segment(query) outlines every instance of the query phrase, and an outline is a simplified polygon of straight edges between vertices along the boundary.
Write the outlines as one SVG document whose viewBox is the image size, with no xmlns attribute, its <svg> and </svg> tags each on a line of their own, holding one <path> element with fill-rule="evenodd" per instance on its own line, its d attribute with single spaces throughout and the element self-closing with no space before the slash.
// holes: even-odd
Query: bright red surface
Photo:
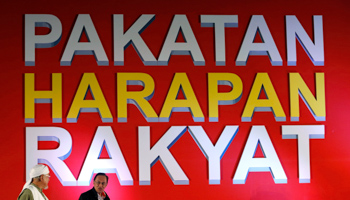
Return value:
<svg viewBox="0 0 350 200">
<path fill-rule="evenodd" d="M 313 199 L 347 199 L 350 187 L 349 181 L 350 151 L 348 147 L 350 123 L 348 123 L 350 70 L 348 66 L 349 28 L 348 23 L 350 2 L 343 0 L 329 1 L 323 0 L 297 1 L 183 1 L 42 1 L 4 1 L 1 6 L 0 52 L 2 56 L 0 60 L 1 74 L 0 85 L 2 93 L 0 100 L 2 106 L 1 113 L 0 156 L 2 177 L 4 182 L 2 199 L 16 199 L 25 181 L 25 127 L 36 126 L 55 126 L 62 127 L 69 131 L 73 140 L 73 148 L 70 157 L 64 161 L 77 179 L 93 137 L 98 126 L 112 126 L 134 180 L 134 186 L 120 186 L 116 175 L 110 174 L 110 180 L 106 191 L 112 199 Z M 151 186 L 140 186 L 138 180 L 137 126 L 151 126 L 151 134 L 152 146 L 173 125 L 201 125 L 214 143 L 226 125 L 239 125 L 239 131 L 221 161 L 221 185 L 209 185 L 207 160 L 187 131 L 170 150 L 190 180 L 190 184 L 184 186 L 174 185 L 159 161 L 152 168 Z M 193 121 L 189 113 L 173 113 L 169 123 L 147 123 L 135 106 L 128 106 L 128 123 L 117 123 L 116 112 L 116 76 L 117 72 L 142 72 L 150 74 L 154 79 L 156 86 L 154 97 L 149 101 L 159 115 L 175 72 L 186 72 L 205 116 L 205 122 L 199 123 Z M 174 15 L 175 14 L 186 14 L 206 61 L 205 66 L 194 66 L 190 56 L 172 56 L 168 66 L 145 66 L 131 45 L 125 51 L 125 66 L 113 66 L 112 14 L 124 14 L 125 30 L 142 14 L 156 14 L 155 20 L 141 35 L 157 59 Z M 232 180 L 250 130 L 253 125 L 265 125 L 288 178 L 288 184 L 275 184 L 269 172 L 253 172 L 249 174 L 245 185 L 232 185 Z M 312 15 L 323 15 L 325 58 L 325 66 L 314 66 L 300 45 L 297 48 L 297 66 L 287 66 L 285 32 L 285 15 L 295 15 L 312 38 Z M 291 71 L 300 73 L 311 90 L 314 91 L 314 72 L 324 72 L 326 85 L 326 122 L 316 122 L 302 102 L 300 122 L 290 122 L 288 75 Z M 97 66 L 93 56 L 75 56 L 71 66 L 60 66 L 59 62 L 76 18 L 78 14 L 90 14 L 101 40 L 110 62 L 110 66 Z M 54 14 L 62 21 L 63 31 L 61 42 L 53 48 L 36 50 L 36 67 L 24 67 L 24 14 Z M 63 81 L 63 123 L 52 123 L 51 114 L 51 104 L 36 104 L 36 120 L 34 124 L 24 124 L 24 73 L 36 73 L 36 90 L 49 90 L 51 83 L 51 73 L 62 73 Z M 252 15 L 263 15 L 283 59 L 283 66 L 271 66 L 267 56 L 250 56 L 246 66 L 235 66 L 235 60 Z M 77 123 L 66 123 L 66 117 L 82 76 L 86 72 L 95 72 L 114 118 L 114 123 L 102 123 L 98 114 L 81 113 Z M 252 122 L 241 122 L 240 118 L 257 72 L 268 72 L 287 117 L 286 122 L 276 122 L 271 112 L 255 112 Z M 235 73 L 240 76 L 243 82 L 243 95 L 240 101 L 233 105 L 219 107 L 219 122 L 209 122 L 207 99 L 207 72 L 226 72 Z M 311 183 L 299 184 L 298 173 L 297 140 L 283 140 L 281 134 L 281 125 L 308 125 L 325 124 L 325 139 L 311 140 L 310 146 L 311 162 Z M 226 28 L 226 66 L 215 66 L 213 28 L 200 28 L 200 14 L 209 14 L 238 15 L 238 28 Z M 44 192 L 51 200 L 78 199 L 80 194 L 93 186 L 64 187 L 53 174 L 48 190 Z M 47 145 L 54 149 L 56 144 L 41 144 L 43 149 Z"/>
</svg>

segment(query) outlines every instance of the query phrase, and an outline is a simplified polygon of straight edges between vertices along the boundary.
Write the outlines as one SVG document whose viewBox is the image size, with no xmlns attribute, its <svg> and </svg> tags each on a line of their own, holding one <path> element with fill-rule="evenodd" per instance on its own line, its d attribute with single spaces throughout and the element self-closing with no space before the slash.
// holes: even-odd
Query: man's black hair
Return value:
<svg viewBox="0 0 350 200">
<path fill-rule="evenodd" d="M 95 181 L 96 177 L 100 175 L 105 176 L 107 180 L 107 184 L 108 182 L 108 176 L 104 173 L 97 173 L 94 178 L 94 182 Z"/>
</svg>

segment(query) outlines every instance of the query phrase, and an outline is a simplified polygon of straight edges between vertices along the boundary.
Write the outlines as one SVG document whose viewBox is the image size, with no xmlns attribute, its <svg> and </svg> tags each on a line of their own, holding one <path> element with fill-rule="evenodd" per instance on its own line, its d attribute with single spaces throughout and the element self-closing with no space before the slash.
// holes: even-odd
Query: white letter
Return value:
<svg viewBox="0 0 350 200">
<path fill-rule="evenodd" d="M 124 26 L 123 15 L 113 15 L 114 23 L 114 65 L 124 65 L 124 51 L 131 43 L 137 52 L 144 64 L 145 65 L 157 65 L 157 61 L 148 47 L 140 35 L 153 21 L 155 17 L 154 13 L 153 15 L 142 15 L 124 34 Z"/>
<path fill-rule="evenodd" d="M 233 179 L 233 184 L 244 184 L 249 172 L 261 172 L 270 171 L 275 183 L 287 183 L 287 178 L 283 168 L 278 157 L 268 134 L 266 130 L 265 126 L 253 126 L 252 128 L 246 144 L 240 161 Z M 254 158 L 255 153 L 256 149 L 259 144 L 264 154 L 265 158 Z"/>
<path fill-rule="evenodd" d="M 201 15 L 201 27 L 215 27 L 215 55 L 216 65 L 220 66 L 224 66 L 226 61 L 225 42 L 225 27 L 238 27 L 238 16 L 236 15 Z"/>
<path fill-rule="evenodd" d="M 152 148 L 150 148 L 150 130 L 149 126 L 140 126 L 139 129 L 139 185 L 150 185 L 151 168 L 159 159 L 160 161 L 175 185 L 182 185 L 189 184 L 189 180 L 169 150 L 174 143 L 184 134 L 186 130 L 186 126 L 172 126 Z"/>
<path fill-rule="evenodd" d="M 89 151 L 78 179 L 78 185 L 83 185 L 88 186 L 94 173 L 102 172 L 107 173 L 116 173 L 119 181 L 121 185 L 133 185 L 133 180 L 120 148 L 118 143 L 114 135 L 112 128 L 108 126 L 99 126 L 97 130 L 94 138 L 90 147 Z M 105 146 L 108 153 L 110 159 L 99 159 L 100 154 L 102 150 L 103 146 Z"/>
<path fill-rule="evenodd" d="M 196 39 L 186 16 L 187 15 L 175 15 L 167 36 L 160 54 L 158 61 L 158 65 L 168 65 L 169 60 L 171 55 L 191 55 L 193 60 L 194 65 L 199 66 L 205 66 L 205 61 Z M 182 32 L 185 42 L 176 42 L 176 40 L 180 31 Z"/>
<path fill-rule="evenodd" d="M 53 15 L 43 14 L 26 14 L 25 17 L 25 66 L 35 66 L 35 48 L 49 48 L 55 46 L 60 41 L 62 33 L 62 26 L 60 21 L 57 17 Z M 45 27 L 50 29 L 50 33 L 45 35 L 35 35 L 35 27 Z"/>
<path fill-rule="evenodd" d="M 236 63 L 237 66 L 245 66 L 249 55 L 268 55 L 270 59 L 271 64 L 274 66 L 282 66 L 282 59 L 277 48 L 264 18 L 262 15 L 253 15 L 248 28 L 237 58 Z M 254 43 L 254 39 L 257 33 L 259 33 L 263 43 Z"/>
<path fill-rule="evenodd" d="M 221 177 L 220 176 L 221 172 L 220 171 L 220 161 L 228 147 L 234 138 L 238 130 L 238 126 L 226 126 L 215 146 L 214 146 L 201 126 L 189 126 L 189 131 L 191 135 L 196 142 L 198 146 L 202 151 L 209 163 L 209 184 L 220 184 Z"/>
<path fill-rule="evenodd" d="M 302 183 L 310 183 L 310 143 L 309 139 L 324 139 L 325 135 L 325 129 L 324 125 L 291 125 L 289 126 L 285 125 L 283 126 L 282 127 L 282 138 L 285 139 L 298 139 L 298 154 L 299 182 Z"/>
<path fill-rule="evenodd" d="M 70 36 L 68 42 L 61 59 L 61 66 L 70 66 L 74 55 L 94 55 L 98 65 L 100 66 L 103 65 L 105 66 L 109 64 L 108 59 L 101 42 L 95 28 L 91 18 L 89 14 L 79 14 Z M 79 42 L 80 38 L 84 30 L 89 42 Z"/>
<path fill-rule="evenodd" d="M 29 173 L 31 168 L 35 165 L 39 163 L 43 163 L 49 165 L 63 186 L 75 186 L 77 181 L 67 166 L 63 161 L 64 160 L 69 157 L 72 149 L 72 140 L 71 136 L 68 131 L 62 128 L 56 127 L 26 127 L 26 175 L 29 180 Z M 38 150 L 38 141 L 56 141 L 59 145 L 58 149 L 42 150 Z"/>
<path fill-rule="evenodd" d="M 296 54 L 296 43 L 295 36 L 300 43 L 315 66 L 320 66 L 324 65 L 324 48 L 323 33 L 323 29 L 322 16 L 313 16 L 314 34 L 314 43 L 313 43 L 304 29 L 301 25 L 297 18 L 293 15 L 294 16 L 286 16 L 286 27 L 287 49 L 287 62 L 289 66 L 295 66 L 297 61 Z"/>
</svg>

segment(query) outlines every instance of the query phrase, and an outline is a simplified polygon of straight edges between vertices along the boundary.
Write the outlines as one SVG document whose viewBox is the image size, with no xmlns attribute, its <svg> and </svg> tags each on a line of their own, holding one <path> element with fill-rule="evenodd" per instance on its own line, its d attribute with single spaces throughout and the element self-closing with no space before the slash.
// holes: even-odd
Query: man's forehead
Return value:
<svg viewBox="0 0 350 200">
<path fill-rule="evenodd" d="M 97 177 L 96 175 L 96 180 L 103 181 L 107 181 L 107 180 L 106 176 L 102 175 L 98 175 Z"/>
</svg>

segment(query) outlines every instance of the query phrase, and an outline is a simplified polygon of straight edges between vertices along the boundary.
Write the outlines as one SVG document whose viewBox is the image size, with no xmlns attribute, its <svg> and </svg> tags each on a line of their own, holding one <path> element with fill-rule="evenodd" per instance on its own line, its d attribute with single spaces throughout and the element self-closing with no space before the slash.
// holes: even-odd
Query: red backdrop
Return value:
<svg viewBox="0 0 350 200">
<path fill-rule="evenodd" d="M 25 127 L 39 126 L 50 126 L 61 127 L 70 132 L 73 141 L 72 154 L 64 161 L 77 179 L 96 130 L 98 126 L 112 126 L 114 132 L 134 180 L 134 186 L 120 186 L 116 174 L 109 174 L 110 180 L 106 191 L 112 199 L 214 199 L 347 199 L 349 192 L 350 166 L 348 142 L 350 138 L 348 131 L 350 127 L 348 122 L 350 70 L 347 60 L 348 36 L 349 1 L 341 0 L 331 1 L 275 1 L 183 1 L 42 1 L 9 1 L 1 5 L 0 51 L 3 56 L 0 60 L 1 74 L 1 122 L 0 148 L 1 172 L 4 183 L 2 189 L 4 199 L 17 198 L 25 181 Z M 221 160 L 221 185 L 210 185 L 208 178 L 208 165 L 206 159 L 188 132 L 181 137 L 170 150 L 190 180 L 189 185 L 174 185 L 162 165 L 158 162 L 152 167 L 151 186 L 140 186 L 138 179 L 138 126 L 150 126 L 152 145 L 173 125 L 201 125 L 215 144 L 225 125 L 239 125 L 239 131 Z M 186 72 L 205 116 L 205 122 L 194 122 L 189 112 L 173 112 L 169 122 L 148 123 L 134 105 L 128 105 L 128 123 L 117 123 L 116 74 L 119 72 L 143 72 L 151 75 L 155 82 L 155 93 L 150 103 L 159 115 L 175 72 Z M 141 35 L 157 59 L 170 26 L 174 14 L 186 14 L 206 61 L 205 66 L 194 66 L 190 56 L 171 56 L 168 66 L 144 66 L 133 47 L 129 46 L 125 51 L 125 61 L 123 66 L 113 66 L 113 14 L 124 14 L 125 30 L 132 25 L 141 14 L 156 14 L 155 20 Z M 239 185 L 231 183 L 249 133 L 253 125 L 265 125 L 288 179 L 287 184 L 275 184 L 270 172 L 253 172 L 249 173 L 246 183 Z M 312 15 L 323 15 L 325 62 L 324 66 L 314 66 L 299 43 L 297 45 L 297 66 L 287 66 L 285 20 L 285 15 L 295 15 L 312 39 Z M 97 66 L 94 56 L 75 56 L 71 66 L 60 66 L 60 60 L 78 14 L 90 14 L 110 62 L 109 66 Z M 300 122 L 290 122 L 289 90 L 288 75 L 292 72 L 299 72 L 312 92 L 315 91 L 314 73 L 324 71 L 326 92 L 326 122 L 316 122 L 303 102 L 301 105 Z M 24 14 L 52 14 L 60 18 L 63 28 L 62 39 L 54 48 L 36 49 L 36 64 L 33 68 L 24 65 Z M 50 104 L 35 104 L 36 116 L 34 124 L 24 124 L 24 73 L 36 73 L 36 90 L 49 90 L 51 86 L 51 73 L 62 73 L 63 101 L 63 123 L 52 123 Z M 97 113 L 81 113 L 77 123 L 66 123 L 66 117 L 82 76 L 86 71 L 95 73 L 114 118 L 114 123 L 103 123 Z M 236 66 L 235 61 L 252 15 L 263 15 L 283 60 L 283 66 L 272 66 L 267 56 L 250 56 L 246 66 Z M 268 72 L 287 117 L 286 122 L 276 122 L 271 112 L 255 112 L 251 122 L 241 122 L 241 116 L 255 77 L 258 72 Z M 219 107 L 219 122 L 208 122 L 207 76 L 208 72 L 226 72 L 238 74 L 243 82 L 243 96 L 237 104 Z M 297 140 L 282 140 L 281 125 L 320 125 L 325 125 L 325 139 L 313 139 L 310 143 L 311 171 L 311 183 L 299 183 L 298 172 L 298 153 Z M 213 28 L 200 28 L 200 18 L 201 14 L 238 15 L 238 28 L 226 28 L 226 66 L 215 66 Z M 49 189 L 44 192 L 51 199 L 78 199 L 79 195 L 92 187 L 92 183 L 88 186 L 63 186 L 52 172 Z M 40 143 L 41 148 L 57 148 L 56 144 Z"/>
</svg>

